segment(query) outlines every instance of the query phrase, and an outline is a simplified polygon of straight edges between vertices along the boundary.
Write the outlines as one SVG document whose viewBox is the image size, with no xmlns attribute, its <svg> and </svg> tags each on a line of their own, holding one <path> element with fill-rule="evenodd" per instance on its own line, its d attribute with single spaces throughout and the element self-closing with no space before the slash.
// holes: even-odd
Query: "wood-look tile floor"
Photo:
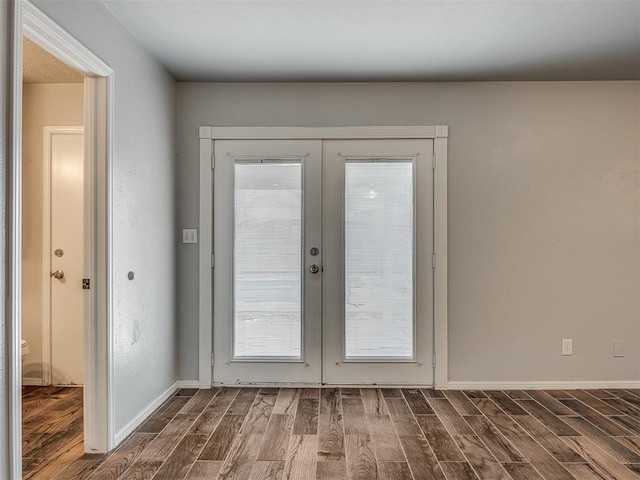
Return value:
<svg viewBox="0 0 640 480">
<path fill-rule="evenodd" d="M 427 389 L 325 388 L 224 388 L 205 390 L 182 390 L 167 401 L 116 450 L 105 456 L 82 455 L 73 439 L 78 417 L 54 401 L 51 407 L 61 417 L 57 419 L 31 411 L 25 398 L 25 461 L 25 478 L 61 479 L 152 479 L 156 480 L 237 479 L 317 479 L 321 480 L 426 479 L 549 480 L 640 479 L 640 390 L 556 391 L 436 391 Z M 68 426 L 54 438 L 46 437 L 53 422 L 64 423 Z M 65 445 L 54 460 L 57 445 Z"/>
</svg>

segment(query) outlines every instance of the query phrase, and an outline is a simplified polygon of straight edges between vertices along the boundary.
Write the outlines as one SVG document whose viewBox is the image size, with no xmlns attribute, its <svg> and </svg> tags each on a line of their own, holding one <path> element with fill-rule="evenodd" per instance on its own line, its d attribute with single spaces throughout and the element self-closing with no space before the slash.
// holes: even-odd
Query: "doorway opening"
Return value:
<svg viewBox="0 0 640 480">
<path fill-rule="evenodd" d="M 43 246 L 43 237 L 23 228 L 25 217 L 23 192 L 27 196 L 23 182 L 23 36 L 81 75 L 83 79 L 81 84 L 83 104 L 80 121 L 74 120 L 73 126 L 83 126 L 83 141 L 75 146 L 83 155 L 81 175 L 76 167 L 69 169 L 82 180 L 82 221 L 80 246 L 71 247 L 71 251 L 81 250 L 82 266 L 81 287 L 89 287 L 82 293 L 81 342 L 76 338 L 73 342 L 82 344 L 82 389 L 75 388 L 76 402 L 82 406 L 83 413 L 79 420 L 74 419 L 81 430 L 80 449 L 88 453 L 106 453 L 114 447 L 114 412 L 112 363 L 111 272 L 112 245 L 111 234 L 111 147 L 113 99 L 112 92 L 113 72 L 110 67 L 27 0 L 13 3 L 10 122 L 8 180 L 8 266 L 7 337 L 9 394 L 8 403 L 8 478 L 20 478 L 22 474 L 22 369 L 21 350 L 23 307 L 23 240 L 30 241 L 32 237 Z M 44 382 L 48 369 L 43 367 L 41 350 L 40 369 L 25 368 L 27 382 Z M 63 268 L 47 269 L 47 274 L 61 270 L 52 280 L 62 280 Z M 37 133 L 44 153 L 44 128 Z M 42 324 L 43 312 L 36 307 L 34 315 Z M 67 254 L 58 257 L 54 246 L 52 258 L 61 259 Z M 38 267 L 41 275 L 45 266 L 41 259 Z M 70 383 L 75 380 L 68 378 L 57 381 Z M 56 421 L 61 421 L 67 416 L 58 414 Z M 41 338 L 32 345 L 47 343 Z M 38 189 L 42 198 L 42 177 Z M 60 146 L 49 138 L 49 145 Z M 42 207 L 38 221 L 44 219 Z"/>
<path fill-rule="evenodd" d="M 47 469 L 61 470 L 65 467 L 56 460 L 73 451 L 80 454 L 84 451 L 83 404 L 84 371 L 83 344 L 84 303 L 82 286 L 84 255 L 84 76 L 66 65 L 27 38 L 23 36 L 22 161 L 22 310 L 21 322 L 23 465 L 23 474 L 44 475 Z M 48 441 L 46 450 L 36 439 L 63 437 L 62 442 Z"/>
</svg>

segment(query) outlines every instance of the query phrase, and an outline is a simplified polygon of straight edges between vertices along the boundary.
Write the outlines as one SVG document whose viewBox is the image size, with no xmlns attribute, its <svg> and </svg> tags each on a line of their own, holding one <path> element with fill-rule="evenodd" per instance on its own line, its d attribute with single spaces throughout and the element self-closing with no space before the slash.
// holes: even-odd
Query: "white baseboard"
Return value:
<svg viewBox="0 0 640 480">
<path fill-rule="evenodd" d="M 41 377 L 23 377 L 22 380 L 22 385 L 25 386 L 41 386 L 43 385 L 43 381 Z"/>
<path fill-rule="evenodd" d="M 640 388 L 640 381 L 546 381 L 524 382 L 465 382 L 451 381 L 447 383 L 447 388 L 453 390 L 563 390 L 586 389 L 636 389 Z"/>
<path fill-rule="evenodd" d="M 176 392 L 178 388 L 178 382 L 174 382 L 169 388 L 153 401 L 133 419 L 115 435 L 114 444 L 114 449 L 135 430 L 139 426 L 164 402 Z"/>
<path fill-rule="evenodd" d="M 200 388 L 200 384 L 198 380 L 178 380 L 177 385 L 179 389 L 196 388 Z"/>
</svg>

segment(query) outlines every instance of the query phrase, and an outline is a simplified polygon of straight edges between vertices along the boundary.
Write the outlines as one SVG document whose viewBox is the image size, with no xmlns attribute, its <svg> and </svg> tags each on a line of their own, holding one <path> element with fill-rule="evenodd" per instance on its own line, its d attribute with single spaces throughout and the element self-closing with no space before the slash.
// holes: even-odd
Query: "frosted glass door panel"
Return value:
<svg viewBox="0 0 640 480">
<path fill-rule="evenodd" d="M 234 358 L 301 358 L 302 324 L 302 167 L 300 162 L 271 160 L 248 161 L 236 160 L 235 166 L 234 277 Z"/>
<path fill-rule="evenodd" d="M 344 209 L 345 247 L 344 284 L 345 306 L 345 358 L 390 358 L 410 359 L 414 357 L 414 225 L 413 165 L 411 160 L 380 160 L 347 160 L 345 166 L 345 205 Z"/>
</svg>

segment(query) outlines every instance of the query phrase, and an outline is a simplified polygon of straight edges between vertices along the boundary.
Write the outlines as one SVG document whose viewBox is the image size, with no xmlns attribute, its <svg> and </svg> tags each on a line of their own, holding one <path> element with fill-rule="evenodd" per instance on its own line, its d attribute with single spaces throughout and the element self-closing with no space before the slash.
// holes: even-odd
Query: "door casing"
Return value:
<svg viewBox="0 0 640 480">
<path fill-rule="evenodd" d="M 434 247 L 433 267 L 434 273 L 433 290 L 434 354 L 434 388 L 447 388 L 447 179 L 447 158 L 448 126 L 328 127 L 313 128 L 299 127 L 223 127 L 201 126 L 199 130 L 200 154 L 200 233 L 199 256 L 199 388 L 210 388 L 213 380 L 212 372 L 213 280 L 213 269 L 216 254 L 213 250 L 213 178 L 215 167 L 214 140 L 307 139 L 330 140 L 335 139 L 434 139 L 434 148 L 433 166 L 434 170 L 434 213 L 433 217 Z"/>
</svg>

